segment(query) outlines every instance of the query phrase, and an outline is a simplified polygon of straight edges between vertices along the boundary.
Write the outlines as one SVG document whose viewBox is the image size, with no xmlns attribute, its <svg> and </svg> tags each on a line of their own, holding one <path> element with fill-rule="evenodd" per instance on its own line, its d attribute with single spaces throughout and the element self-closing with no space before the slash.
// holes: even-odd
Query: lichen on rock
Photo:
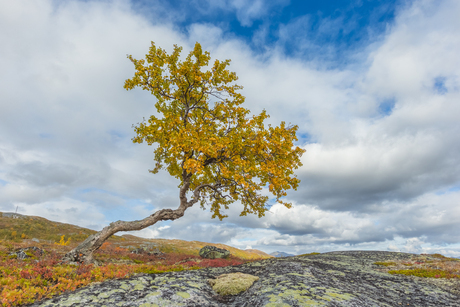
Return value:
<svg viewBox="0 0 460 307">
<path fill-rule="evenodd" d="M 208 282 L 212 287 L 214 291 L 221 295 L 236 295 L 242 292 L 247 290 L 248 288 L 252 286 L 255 281 L 259 280 L 259 277 L 248 274 L 240 273 L 235 273 L 223 274 L 219 276 L 215 279 L 209 279 Z"/>
<path fill-rule="evenodd" d="M 109 280 L 34 303 L 28 307 L 54 307 L 69 306 L 74 307 L 103 306 L 164 307 L 173 306 L 196 307 L 243 307 L 255 306 L 259 307 L 300 306 L 412 306 L 460 307 L 460 297 L 448 288 L 440 287 L 420 278 L 414 279 L 404 275 L 394 275 L 379 271 L 381 267 L 373 263 L 388 261 L 408 261 L 417 255 L 412 254 L 376 251 L 342 251 L 313 255 L 282 258 L 272 258 L 236 266 L 210 268 L 190 271 L 172 272 L 157 274 L 143 274 L 120 280 Z M 207 281 L 223 275 L 231 276 L 238 273 L 251 275 L 259 280 L 237 295 L 221 295 Z"/>
<path fill-rule="evenodd" d="M 213 259 L 222 258 L 226 258 L 230 256 L 230 252 L 228 250 L 215 247 L 216 246 L 206 245 L 208 246 L 204 246 L 200 251 L 199 254 L 202 258 Z"/>
</svg>

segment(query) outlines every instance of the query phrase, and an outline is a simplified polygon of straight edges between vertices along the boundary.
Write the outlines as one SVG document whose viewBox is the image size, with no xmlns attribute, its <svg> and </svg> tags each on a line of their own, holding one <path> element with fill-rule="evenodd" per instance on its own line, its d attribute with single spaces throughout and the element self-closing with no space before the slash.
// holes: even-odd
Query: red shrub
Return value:
<svg viewBox="0 0 460 307">
<path fill-rule="evenodd" d="M 39 263 L 32 268 L 32 269 L 36 274 L 37 275 L 41 276 L 43 279 L 48 280 L 52 280 L 53 278 L 53 271 L 49 268 Z"/>
<path fill-rule="evenodd" d="M 227 259 L 223 259 L 217 258 L 219 259 L 205 259 L 203 260 L 198 264 L 202 267 L 223 267 L 237 265 L 243 264 L 244 262 L 238 259 L 233 258 Z"/>
<path fill-rule="evenodd" d="M 82 264 L 77 267 L 75 272 L 76 272 L 77 275 L 90 275 L 91 271 L 93 267 L 93 265 L 88 265 Z"/>
<path fill-rule="evenodd" d="M 197 262 L 193 261 L 185 261 L 187 262 L 183 262 L 182 265 L 185 266 L 190 266 L 188 267 L 193 266 L 197 266 L 198 264 Z"/>
</svg>

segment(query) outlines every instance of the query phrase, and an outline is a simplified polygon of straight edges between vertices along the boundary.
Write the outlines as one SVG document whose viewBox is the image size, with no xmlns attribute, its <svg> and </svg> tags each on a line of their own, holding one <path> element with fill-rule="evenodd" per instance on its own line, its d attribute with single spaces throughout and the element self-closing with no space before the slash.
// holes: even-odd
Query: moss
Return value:
<svg viewBox="0 0 460 307">
<path fill-rule="evenodd" d="M 283 303 L 269 303 L 264 306 L 266 307 L 291 307 L 291 305 Z"/>
<path fill-rule="evenodd" d="M 144 285 L 140 284 L 136 284 L 133 289 L 133 290 L 137 290 L 141 291 L 145 290 L 145 289 Z"/>
<path fill-rule="evenodd" d="M 131 287 L 127 284 L 124 282 L 122 284 L 121 282 L 120 288 L 124 290 L 129 290 Z"/>
<path fill-rule="evenodd" d="M 24 253 L 29 257 L 33 259 L 37 258 L 35 256 L 35 254 L 31 253 L 33 252 L 27 251 Z"/>
<path fill-rule="evenodd" d="M 146 298 L 155 297 L 161 295 L 161 292 L 153 292 L 149 293 L 146 297 Z"/>
<path fill-rule="evenodd" d="M 223 274 L 219 276 L 215 279 L 209 279 L 208 282 L 212 286 L 213 290 L 221 295 L 235 295 L 249 289 L 255 281 L 259 280 L 259 277 L 247 274 L 241 273 L 232 273 L 228 274 Z"/>
<path fill-rule="evenodd" d="M 337 301 L 351 300 L 351 299 L 355 297 L 355 296 L 349 293 L 339 293 L 337 289 L 337 291 L 334 291 L 334 289 L 328 289 L 327 291 L 326 289 L 325 295 L 333 298 Z"/>
<path fill-rule="evenodd" d="M 327 270 L 327 272 L 333 275 L 345 276 L 347 275 L 343 272 L 335 270 Z"/>
<path fill-rule="evenodd" d="M 100 293 L 98 296 L 99 299 L 102 299 L 107 298 L 116 293 L 121 292 L 120 290 L 116 289 L 109 291 Z"/>
<path fill-rule="evenodd" d="M 185 299 L 186 299 L 190 298 L 190 294 L 186 292 L 176 292 L 176 296 L 177 295 Z"/>
</svg>

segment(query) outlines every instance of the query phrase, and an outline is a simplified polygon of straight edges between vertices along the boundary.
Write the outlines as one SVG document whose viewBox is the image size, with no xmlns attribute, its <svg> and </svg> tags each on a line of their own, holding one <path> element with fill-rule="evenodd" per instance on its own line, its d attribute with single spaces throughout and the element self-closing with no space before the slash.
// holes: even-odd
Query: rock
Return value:
<svg viewBox="0 0 460 307">
<path fill-rule="evenodd" d="M 32 238 L 31 240 L 38 243 L 40 242 L 39 239 L 36 238 Z"/>
<path fill-rule="evenodd" d="M 238 307 L 289 306 L 429 306 L 445 307 L 460 306 L 460 296 L 449 290 L 427 282 L 425 278 L 416 279 L 403 275 L 393 275 L 379 271 L 379 266 L 373 262 L 382 261 L 401 260 L 408 261 L 417 255 L 404 253 L 369 251 L 343 251 L 315 255 L 268 259 L 235 266 L 156 274 L 143 274 L 121 280 L 111 280 L 95 284 L 48 299 L 33 303 L 29 306 L 73 306 L 164 306 L 209 307 L 227 306 Z M 221 295 L 212 289 L 207 280 L 229 273 L 242 273 L 260 277 L 248 290 L 235 295 Z"/>
<path fill-rule="evenodd" d="M 29 247 L 25 248 L 21 248 L 9 254 L 11 256 L 16 256 L 17 259 L 23 260 L 27 258 L 28 258 L 32 257 L 28 255 L 29 253 L 38 254 L 39 256 L 43 255 L 44 251 L 41 249 L 37 247 Z"/>
<path fill-rule="evenodd" d="M 230 252 L 229 251 L 224 249 L 218 248 L 214 246 L 212 246 L 208 245 L 204 247 L 199 251 L 199 255 L 203 258 L 211 259 L 222 258 L 226 258 L 230 256 Z"/>
<path fill-rule="evenodd" d="M 231 273 L 229 274 L 223 274 L 219 276 L 215 279 L 209 279 L 208 281 L 211 286 L 215 292 L 221 295 L 236 295 L 242 292 L 247 290 L 248 288 L 252 286 L 255 281 L 259 280 L 259 277 L 247 274 L 241 273 Z"/>
<path fill-rule="evenodd" d="M 3 212 L 2 217 L 6 217 L 16 219 L 26 219 L 29 217 L 21 214 L 9 212 Z"/>
<path fill-rule="evenodd" d="M 158 248 L 153 248 L 155 249 L 149 249 L 148 252 L 152 255 L 157 255 L 157 256 L 161 255 L 165 255 L 165 254 L 161 252 Z"/>
<path fill-rule="evenodd" d="M 150 250 L 145 248 L 139 247 L 141 248 L 137 248 L 131 251 L 131 253 L 139 254 L 143 254 L 152 255 L 160 256 L 165 255 L 157 248 Z"/>
<path fill-rule="evenodd" d="M 131 253 L 138 254 L 148 254 L 148 252 L 143 248 L 137 248 L 133 250 L 132 249 Z"/>
</svg>

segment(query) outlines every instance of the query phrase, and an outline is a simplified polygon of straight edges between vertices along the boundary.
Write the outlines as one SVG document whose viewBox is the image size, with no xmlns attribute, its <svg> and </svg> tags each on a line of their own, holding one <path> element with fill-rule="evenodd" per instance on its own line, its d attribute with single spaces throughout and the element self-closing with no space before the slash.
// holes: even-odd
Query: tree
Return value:
<svg viewBox="0 0 460 307">
<path fill-rule="evenodd" d="M 163 168 L 172 176 L 180 180 L 179 191 L 179 205 L 177 209 L 161 209 L 142 220 L 134 221 L 116 221 L 95 234 L 91 235 L 80 245 L 64 256 L 64 261 L 74 261 L 88 263 L 94 263 L 93 253 L 111 236 L 120 231 L 141 230 L 160 221 L 173 220 L 182 217 L 187 209 L 199 202 L 202 208 L 209 206 L 213 214 L 212 218 L 218 217 L 221 221 L 226 215 L 221 211 L 239 199 L 244 207 L 240 215 L 256 214 L 261 218 L 268 209 L 267 202 L 266 189 L 273 194 L 278 202 L 290 208 L 290 204 L 281 199 L 289 188 L 296 189 L 300 181 L 295 177 L 293 170 L 301 166 L 300 158 L 304 150 L 292 144 L 296 139 L 297 126 L 288 126 L 283 122 L 277 127 L 264 127 L 264 120 L 269 117 L 265 111 L 256 116 L 249 116 L 249 111 L 241 106 L 245 99 L 238 91 L 243 88 L 233 83 L 238 79 L 235 73 L 227 70 L 230 60 L 221 61 L 216 60 L 211 70 L 203 71 L 208 66 L 210 59 L 210 52 L 203 52 L 200 44 L 196 43 L 194 48 L 182 63 L 179 58 L 182 48 L 175 45 L 172 53 L 168 54 L 152 42 L 146 59 L 136 60 L 131 55 L 127 56 L 135 66 L 135 76 L 125 81 L 124 89 L 130 90 L 138 86 L 151 92 L 157 99 L 155 106 L 159 116 L 152 115 L 149 119 L 135 126 L 136 135 L 133 139 L 134 143 L 156 144 L 154 151 L 155 168 L 149 172 L 156 173 Z"/>
</svg>

